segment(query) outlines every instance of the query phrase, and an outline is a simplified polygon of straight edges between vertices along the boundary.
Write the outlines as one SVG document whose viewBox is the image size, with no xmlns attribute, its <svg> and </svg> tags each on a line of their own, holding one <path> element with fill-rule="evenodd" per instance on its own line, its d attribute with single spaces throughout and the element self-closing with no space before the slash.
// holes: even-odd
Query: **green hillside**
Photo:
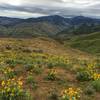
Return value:
<svg viewBox="0 0 100 100">
<path fill-rule="evenodd" d="M 82 36 L 76 37 L 75 39 L 75 37 L 71 39 L 70 45 L 72 46 L 70 47 L 78 48 L 79 49 L 93 54 L 100 55 L 100 32 L 96 32 L 94 33 Z"/>
</svg>

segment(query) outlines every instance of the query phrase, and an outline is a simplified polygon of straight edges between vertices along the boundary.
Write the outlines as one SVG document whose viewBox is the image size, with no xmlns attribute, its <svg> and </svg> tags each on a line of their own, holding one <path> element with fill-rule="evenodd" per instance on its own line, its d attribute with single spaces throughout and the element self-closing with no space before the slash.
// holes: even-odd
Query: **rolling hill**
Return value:
<svg viewBox="0 0 100 100">
<path fill-rule="evenodd" d="M 70 42 L 71 47 L 76 48 L 80 50 L 82 50 L 86 52 L 98 55 L 100 55 L 100 32 L 94 32 L 96 33 L 87 34 L 89 35 L 78 36 L 71 39 Z M 66 45 L 66 42 L 65 43 Z"/>
<path fill-rule="evenodd" d="M 4 17 L 0 17 L 0 36 L 5 36 L 20 37 L 30 37 L 39 36 L 44 35 L 42 36 L 52 35 L 57 33 L 61 31 L 65 28 L 66 28 L 67 24 L 67 21 L 65 20 L 66 19 L 60 16 L 54 15 L 55 16 L 51 16 L 36 18 L 22 19 L 12 18 Z"/>
<path fill-rule="evenodd" d="M 36 18 L 21 19 L 17 18 L 1 17 L 0 18 L 0 37 L 7 37 L 24 38 L 42 37 L 49 37 L 57 40 L 61 42 L 62 44 L 65 41 L 69 42 L 70 40 L 72 44 L 70 45 L 73 47 L 81 49 L 79 50 L 84 50 L 91 53 L 95 53 L 98 54 L 100 49 L 99 47 L 100 39 L 99 35 L 100 33 L 97 31 L 100 31 L 100 19 L 95 19 L 82 16 L 78 16 L 71 18 L 65 18 L 61 16 L 55 15 L 51 16 L 47 16 Z M 77 35 L 79 37 L 76 39 Z M 98 33 L 93 33 L 93 32 L 97 32 Z M 91 39 L 89 38 L 94 37 Z"/>
</svg>

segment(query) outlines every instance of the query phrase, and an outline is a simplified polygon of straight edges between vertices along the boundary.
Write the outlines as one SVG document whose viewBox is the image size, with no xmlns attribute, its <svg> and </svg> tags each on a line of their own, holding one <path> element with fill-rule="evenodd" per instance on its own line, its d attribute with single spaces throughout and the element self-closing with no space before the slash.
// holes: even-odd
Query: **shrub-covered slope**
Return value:
<svg viewBox="0 0 100 100">
<path fill-rule="evenodd" d="M 71 39 L 71 46 L 75 48 L 77 48 L 84 51 L 94 54 L 100 55 L 100 32 L 96 32 L 94 33 L 82 36 L 76 37 Z"/>
</svg>

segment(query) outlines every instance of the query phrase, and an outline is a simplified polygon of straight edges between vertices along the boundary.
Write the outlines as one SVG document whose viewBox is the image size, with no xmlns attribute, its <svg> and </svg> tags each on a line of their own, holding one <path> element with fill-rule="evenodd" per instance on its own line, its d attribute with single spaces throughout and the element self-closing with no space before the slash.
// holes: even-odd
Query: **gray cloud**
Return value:
<svg viewBox="0 0 100 100">
<path fill-rule="evenodd" d="M 82 15 L 84 16 L 95 17 L 99 18 L 100 16 L 100 0 L 2 0 L 4 1 L 0 1 L 0 16 L 4 16 L 17 17 L 25 18 L 32 17 L 44 16 L 49 15 L 53 15 L 57 14 L 65 17 L 77 16 Z"/>
</svg>

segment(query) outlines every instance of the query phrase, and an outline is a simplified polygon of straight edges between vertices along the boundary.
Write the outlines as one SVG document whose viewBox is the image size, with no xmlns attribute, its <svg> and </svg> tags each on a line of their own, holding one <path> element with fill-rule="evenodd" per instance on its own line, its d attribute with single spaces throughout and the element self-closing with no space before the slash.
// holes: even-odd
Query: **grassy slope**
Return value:
<svg viewBox="0 0 100 100">
<path fill-rule="evenodd" d="M 54 99 L 49 99 L 47 98 L 51 95 L 49 94 L 55 92 L 59 97 L 62 90 L 70 86 L 80 87 L 83 89 L 85 89 L 81 87 L 87 87 L 89 83 L 87 82 L 86 82 L 82 85 L 81 83 L 76 81 L 76 69 L 81 67 L 84 62 L 84 60 L 93 60 L 93 56 L 87 54 L 78 50 L 73 49 L 69 47 L 68 48 L 62 47 L 64 46 L 60 44 L 54 40 L 45 38 L 24 39 L 1 38 L 3 39 L 0 39 L 0 58 L 1 63 L 0 63 L 2 66 L 2 62 L 4 62 L 6 66 L 5 60 L 6 62 L 9 58 L 17 62 L 14 65 L 14 70 L 18 72 L 18 75 L 16 75 L 17 79 L 18 77 L 22 77 L 24 82 L 24 87 L 27 91 L 28 88 L 34 98 L 34 100 L 56 100 Z M 62 62 L 58 64 L 57 66 L 53 65 L 53 70 L 54 68 L 57 72 L 57 77 L 59 79 L 54 81 L 46 80 L 45 79 L 48 74 L 48 73 L 50 70 L 48 66 L 51 60 L 53 61 L 51 63 L 54 64 L 57 60 L 59 63 L 59 59 L 58 57 L 61 57 L 60 60 L 62 57 L 62 61 L 66 56 L 68 60 L 69 58 L 69 65 L 68 63 L 65 67 Z M 32 89 L 31 84 L 27 84 L 26 81 L 28 76 L 29 78 L 30 74 L 32 76 L 37 85 L 37 87 L 36 89 Z M 89 96 L 89 97 L 83 93 L 83 95 L 81 99 L 79 100 L 91 100 L 91 99 L 95 100 L 99 100 L 100 97 L 97 93 L 93 95 L 94 97 Z M 33 67 L 36 62 L 36 61 L 40 61 L 40 63 L 41 67 L 39 69 L 38 66 L 34 68 L 30 71 L 26 71 L 25 67 L 24 66 L 32 65 Z M 49 63 L 43 63 L 43 61 L 49 61 L 46 59 L 50 59 L 49 62 Z M 55 59 L 51 57 L 54 57 L 57 56 L 57 58 L 58 59 L 52 60 Z M 10 62 L 8 67 L 10 67 L 12 63 L 11 64 Z M 42 53 L 37 53 L 37 52 L 41 52 Z M 38 74 L 35 73 L 38 71 Z M 1 76 L 3 74 L 1 73 L 0 73 Z M 38 55 L 37 56 L 37 57 L 34 56 Z M 40 56 L 43 55 L 43 57 Z M 51 56 L 48 55 L 53 55 Z M 47 56 L 46 58 L 44 57 Z M 19 62 L 21 63 L 18 63 Z"/>
<path fill-rule="evenodd" d="M 67 48 L 62 45 L 58 42 L 50 38 L 40 37 L 38 38 L 25 39 L 5 38 L 1 38 L 0 43 L 0 48 L 1 50 L 5 48 L 7 47 L 5 46 L 9 46 L 13 49 L 15 50 L 17 49 L 18 51 L 18 48 L 22 49 L 26 48 L 24 49 L 29 49 L 30 51 L 35 50 L 39 50 L 39 49 L 48 54 L 50 54 L 62 56 L 66 56 L 76 58 L 78 58 L 76 57 L 85 59 L 89 58 L 89 59 L 93 56 L 85 52 L 82 52 L 79 50 L 68 47 Z"/>
<path fill-rule="evenodd" d="M 72 46 L 70 47 L 78 48 L 80 50 L 86 51 L 86 52 L 98 55 L 100 55 L 100 32 L 95 32 L 97 33 L 94 33 L 82 36 L 78 37 L 72 39 L 70 45 Z"/>
</svg>

